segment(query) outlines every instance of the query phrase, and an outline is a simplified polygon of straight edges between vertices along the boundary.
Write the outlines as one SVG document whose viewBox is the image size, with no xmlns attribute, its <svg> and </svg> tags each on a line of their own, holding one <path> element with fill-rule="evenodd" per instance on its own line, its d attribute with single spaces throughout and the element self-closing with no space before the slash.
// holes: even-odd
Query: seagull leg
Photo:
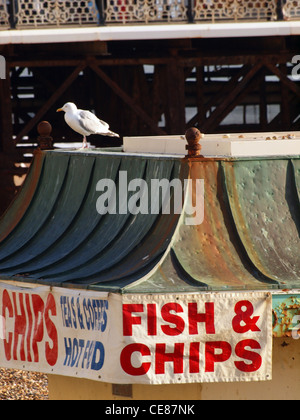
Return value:
<svg viewBox="0 0 300 420">
<path fill-rule="evenodd" d="M 83 136 L 83 144 L 81 148 L 82 149 L 88 148 L 88 144 L 87 141 L 86 136 Z"/>
</svg>

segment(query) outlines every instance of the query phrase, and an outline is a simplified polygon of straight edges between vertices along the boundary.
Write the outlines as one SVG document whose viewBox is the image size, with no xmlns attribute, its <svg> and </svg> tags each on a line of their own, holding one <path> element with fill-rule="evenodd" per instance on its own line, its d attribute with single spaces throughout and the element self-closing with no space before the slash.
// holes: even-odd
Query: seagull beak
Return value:
<svg viewBox="0 0 300 420">
<path fill-rule="evenodd" d="M 63 109 L 61 108 L 59 108 L 55 111 L 58 112 L 63 111 Z"/>
</svg>

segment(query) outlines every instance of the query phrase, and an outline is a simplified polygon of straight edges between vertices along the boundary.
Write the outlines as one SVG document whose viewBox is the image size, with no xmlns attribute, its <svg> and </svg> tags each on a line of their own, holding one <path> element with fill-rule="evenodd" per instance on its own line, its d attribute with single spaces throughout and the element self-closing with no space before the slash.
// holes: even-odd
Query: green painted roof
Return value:
<svg viewBox="0 0 300 420">
<path fill-rule="evenodd" d="M 300 214 L 299 210 L 300 178 L 300 158 L 196 159 L 191 160 L 165 156 L 140 156 L 110 151 L 55 151 L 37 152 L 22 190 L 0 221 L 0 278 L 60 286 L 131 293 L 155 293 L 215 290 L 289 289 L 300 287 Z M 120 170 L 125 172 L 129 182 L 134 179 L 144 179 L 149 186 L 153 179 L 198 179 L 204 179 L 204 221 L 198 225 L 186 225 L 184 217 L 179 214 L 151 214 L 150 210 L 145 214 L 127 212 L 101 215 L 97 212 L 96 203 L 102 193 L 97 186 L 99 180 L 108 179 L 115 181 L 116 209 L 122 208 L 119 177 Z M 137 191 L 128 191 L 128 200 Z"/>
</svg>

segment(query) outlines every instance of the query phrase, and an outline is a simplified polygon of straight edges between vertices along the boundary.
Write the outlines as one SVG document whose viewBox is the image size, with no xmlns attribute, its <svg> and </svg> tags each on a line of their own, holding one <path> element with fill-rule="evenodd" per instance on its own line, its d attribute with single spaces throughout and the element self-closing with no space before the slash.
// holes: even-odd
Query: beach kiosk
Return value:
<svg viewBox="0 0 300 420">
<path fill-rule="evenodd" d="M 136 138 L 125 138 L 121 148 L 72 150 L 37 150 L 24 186 L 0 221 L 0 292 L 1 314 L 0 366 L 48 373 L 50 398 L 61 399 L 197 400 L 204 399 L 290 399 L 299 397 L 300 341 L 300 282 L 299 243 L 300 133 L 227 134 L 202 136 L 198 129 L 189 129 L 186 135 Z"/>
</svg>

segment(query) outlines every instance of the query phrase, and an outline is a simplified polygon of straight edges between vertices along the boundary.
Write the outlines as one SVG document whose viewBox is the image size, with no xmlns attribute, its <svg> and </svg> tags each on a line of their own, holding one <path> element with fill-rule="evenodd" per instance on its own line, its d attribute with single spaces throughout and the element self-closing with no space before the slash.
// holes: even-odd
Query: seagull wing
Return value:
<svg viewBox="0 0 300 420">
<path fill-rule="evenodd" d="M 92 134 L 101 133 L 105 133 L 109 130 L 109 126 L 106 122 L 99 119 L 92 113 L 93 112 L 81 110 L 78 114 L 79 119 L 79 123 L 82 128 L 88 132 Z"/>
</svg>

